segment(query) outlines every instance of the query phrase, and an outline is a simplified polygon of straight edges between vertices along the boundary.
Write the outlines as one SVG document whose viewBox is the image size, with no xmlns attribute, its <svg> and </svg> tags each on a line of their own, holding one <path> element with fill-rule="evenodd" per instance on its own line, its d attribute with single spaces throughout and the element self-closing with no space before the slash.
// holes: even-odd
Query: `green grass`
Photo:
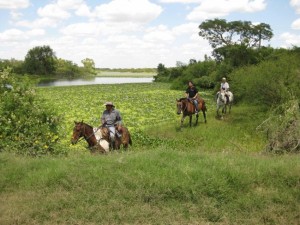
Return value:
<svg viewBox="0 0 300 225">
<path fill-rule="evenodd" d="M 300 170 L 299 157 L 292 156 L 274 157 L 259 155 L 221 153 L 202 153 L 198 151 L 173 150 L 165 147 L 148 150 L 150 151 L 130 152 L 95 157 L 85 154 L 73 155 L 66 158 L 42 158 L 38 159 L 20 158 L 5 154 L 1 154 L 0 180 L 1 186 L 0 224 L 206 224 L 210 223 L 227 224 L 299 224 L 299 215 L 300 185 L 299 174 Z"/>
<path fill-rule="evenodd" d="M 206 125 L 200 114 L 198 126 L 188 127 L 188 120 L 185 121 L 183 129 L 179 129 L 181 116 L 175 115 L 175 99 L 182 96 L 182 92 L 169 90 L 167 84 L 127 84 L 125 85 L 97 85 L 86 87 L 40 88 L 38 92 L 65 117 L 62 127 L 62 142 L 69 151 L 69 155 L 65 157 L 50 157 L 32 158 L 16 156 L 6 153 L 0 153 L 0 224 L 219 224 L 272 224 L 277 225 L 300 224 L 300 155 L 284 155 L 278 156 L 263 152 L 267 137 L 255 129 L 267 116 L 257 107 L 251 107 L 244 105 L 234 105 L 231 115 L 226 115 L 224 120 L 215 119 L 215 106 L 212 93 L 201 91 L 201 96 L 206 100 L 208 108 Z M 73 120 L 84 120 L 91 124 L 97 124 L 101 113 L 104 108 L 102 104 L 109 99 L 115 102 L 122 114 L 125 123 L 133 134 L 133 146 L 127 151 L 113 152 L 106 155 L 91 156 L 86 148 L 86 143 L 82 142 L 75 146 L 69 144 L 73 124 Z"/>
</svg>

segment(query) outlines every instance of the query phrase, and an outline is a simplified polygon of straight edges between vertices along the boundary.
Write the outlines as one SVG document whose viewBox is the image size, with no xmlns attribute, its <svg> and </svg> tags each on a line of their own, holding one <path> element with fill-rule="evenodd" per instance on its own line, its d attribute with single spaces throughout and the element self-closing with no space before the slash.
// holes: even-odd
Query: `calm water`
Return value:
<svg viewBox="0 0 300 225">
<path fill-rule="evenodd" d="M 151 77 L 135 78 L 137 77 L 132 78 L 128 77 L 94 77 L 96 78 L 86 79 L 88 80 L 83 79 L 65 80 L 45 81 L 39 83 L 38 85 L 39 87 L 46 86 L 69 86 L 84 85 L 103 84 L 113 84 L 132 83 L 151 83 L 154 79 Z"/>
</svg>

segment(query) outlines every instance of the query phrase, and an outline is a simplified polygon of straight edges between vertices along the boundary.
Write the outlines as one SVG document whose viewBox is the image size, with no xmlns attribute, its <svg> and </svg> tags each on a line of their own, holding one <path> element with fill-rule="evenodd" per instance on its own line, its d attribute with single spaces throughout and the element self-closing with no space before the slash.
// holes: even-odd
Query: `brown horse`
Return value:
<svg viewBox="0 0 300 225">
<path fill-rule="evenodd" d="M 82 137 L 87 141 L 89 149 L 90 149 L 92 154 L 97 153 L 106 153 L 109 149 L 109 143 L 103 138 L 100 130 L 101 128 L 96 129 L 96 130 L 91 126 L 83 122 L 84 121 L 78 122 L 74 121 L 75 125 L 73 129 L 73 136 L 72 134 L 71 142 L 73 145 L 77 143 L 80 139 Z M 96 137 L 96 136 L 100 137 L 98 141 Z"/>
<path fill-rule="evenodd" d="M 192 124 L 192 115 L 195 114 L 195 107 L 192 101 L 186 98 L 182 98 L 178 100 L 177 101 L 177 113 L 178 115 L 182 113 L 183 115 L 181 121 L 181 127 L 183 127 L 183 123 L 186 116 L 189 116 L 190 119 L 189 122 L 190 127 Z M 198 108 L 199 112 L 202 111 L 204 118 L 205 123 L 207 122 L 206 117 L 206 113 L 207 109 L 205 103 L 205 101 L 201 98 L 199 98 L 197 99 L 198 103 Z M 195 125 L 199 124 L 198 123 L 198 114 L 196 114 L 196 121 Z"/>
<path fill-rule="evenodd" d="M 119 136 L 116 134 L 115 139 L 115 147 L 116 149 L 120 149 L 120 147 L 122 144 L 124 148 L 127 149 L 130 143 L 130 145 L 132 145 L 132 141 L 131 136 L 129 130 L 125 127 L 121 125 L 116 125 L 115 127 L 119 134 L 121 134 L 121 137 L 117 137 Z"/>
</svg>

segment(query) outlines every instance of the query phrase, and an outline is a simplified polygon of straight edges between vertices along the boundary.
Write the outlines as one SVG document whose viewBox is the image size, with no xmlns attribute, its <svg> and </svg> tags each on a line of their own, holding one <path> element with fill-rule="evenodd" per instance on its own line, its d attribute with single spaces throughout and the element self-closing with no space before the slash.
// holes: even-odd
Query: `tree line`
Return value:
<svg viewBox="0 0 300 225">
<path fill-rule="evenodd" d="M 93 59 L 87 58 L 80 60 L 84 67 L 81 67 L 71 61 L 60 58 L 57 58 L 55 53 L 50 46 L 46 45 L 42 46 L 37 46 L 29 50 L 25 56 L 24 60 L 6 59 L 0 59 L 0 70 L 2 71 L 7 68 L 11 68 L 13 73 L 20 74 L 24 74 L 44 76 L 49 76 L 62 78 L 74 78 L 78 77 L 94 75 L 96 74 L 95 63 Z"/>
</svg>

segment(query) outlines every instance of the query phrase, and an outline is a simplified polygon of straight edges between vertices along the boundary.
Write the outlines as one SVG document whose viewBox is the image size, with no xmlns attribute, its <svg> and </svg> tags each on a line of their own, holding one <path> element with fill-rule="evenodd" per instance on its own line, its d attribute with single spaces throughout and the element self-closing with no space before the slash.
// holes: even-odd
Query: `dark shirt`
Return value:
<svg viewBox="0 0 300 225">
<path fill-rule="evenodd" d="M 188 87 L 186 91 L 186 93 L 187 93 L 189 98 L 193 98 L 198 92 L 197 88 L 193 87 L 192 88 Z"/>
</svg>

